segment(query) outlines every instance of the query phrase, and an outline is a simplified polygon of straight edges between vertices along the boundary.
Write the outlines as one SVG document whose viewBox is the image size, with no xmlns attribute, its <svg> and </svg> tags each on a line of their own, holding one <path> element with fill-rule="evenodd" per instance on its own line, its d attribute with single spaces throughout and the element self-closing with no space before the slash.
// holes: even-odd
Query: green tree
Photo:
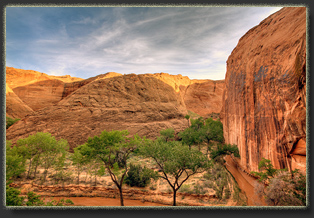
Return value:
<svg viewBox="0 0 314 218">
<path fill-rule="evenodd" d="M 125 176 L 128 170 L 127 160 L 131 152 L 133 152 L 139 144 L 143 141 L 140 137 L 136 135 L 132 138 L 125 138 L 130 133 L 126 130 L 122 131 L 109 131 L 103 131 L 100 136 L 96 136 L 92 138 L 89 138 L 85 145 L 85 149 L 81 149 L 82 156 L 87 156 L 98 159 L 102 161 L 110 176 L 113 182 L 117 187 L 119 191 L 120 199 L 120 203 L 122 207 L 124 205 L 122 191 L 122 187 Z"/>
<path fill-rule="evenodd" d="M 53 137 L 50 136 L 49 141 L 48 139 L 44 145 L 43 143 L 41 147 L 42 151 L 42 156 L 40 165 L 44 168 L 44 174 L 42 179 L 42 183 L 45 183 L 48 172 L 49 169 L 54 166 L 57 165 L 57 169 L 62 170 L 65 163 L 65 159 L 67 152 L 69 149 L 68 143 L 67 141 L 63 139 L 57 140 Z"/>
<path fill-rule="evenodd" d="M 211 118 L 210 118 L 205 121 L 205 124 L 200 131 L 202 135 L 206 141 L 209 146 L 210 142 L 210 141 L 214 141 L 218 142 L 223 143 L 224 139 L 223 134 L 223 125 L 220 121 L 216 121 Z"/>
<path fill-rule="evenodd" d="M 25 172 L 25 158 L 23 157 L 19 148 L 15 146 L 13 147 L 11 147 L 12 145 L 11 141 L 6 141 L 6 178 L 7 182 L 10 180 L 19 176 L 24 172 Z"/>
<path fill-rule="evenodd" d="M 210 158 L 215 161 L 218 162 L 224 162 L 222 158 L 226 155 L 230 155 L 232 154 L 236 157 L 240 157 L 239 152 L 237 145 L 225 144 L 218 144 L 216 149 L 213 149 L 210 154 Z"/>
<path fill-rule="evenodd" d="M 190 127 L 191 128 L 188 128 L 178 134 L 181 139 L 183 143 L 189 146 L 189 149 L 191 149 L 192 145 L 200 144 L 201 143 L 203 139 L 200 135 L 200 132 L 196 130 L 195 129 Z"/>
<path fill-rule="evenodd" d="M 258 172 L 252 171 L 251 173 L 259 178 L 260 181 L 266 181 L 270 178 L 273 178 L 277 171 L 277 169 L 275 169 L 271 163 L 271 161 L 267 159 L 263 158 L 262 159 L 259 163 L 258 168 L 260 172 Z"/>
<path fill-rule="evenodd" d="M 165 179 L 173 190 L 173 206 L 176 206 L 176 194 L 178 190 L 182 185 L 185 182 L 194 174 L 202 172 L 210 167 L 211 164 L 206 156 L 200 152 L 194 149 L 189 149 L 189 147 L 180 143 L 181 142 L 173 141 L 166 142 L 162 140 L 155 140 L 145 144 L 140 147 L 140 153 L 145 157 L 152 158 L 155 162 L 161 171 L 161 175 L 158 177 Z"/>
<path fill-rule="evenodd" d="M 88 159 L 84 158 L 84 157 L 78 148 L 77 146 L 75 149 L 74 147 L 74 153 L 71 154 L 70 158 L 72 162 L 72 166 L 73 164 L 76 168 L 77 174 L 77 183 L 79 186 L 80 182 L 80 175 L 84 166 L 88 163 Z"/>
<path fill-rule="evenodd" d="M 188 126 L 190 126 L 190 115 L 185 115 L 185 117 L 183 118 L 187 119 L 188 123 Z"/>
<path fill-rule="evenodd" d="M 45 154 L 49 154 L 50 150 L 54 150 L 52 147 L 55 145 L 59 146 L 63 146 L 68 143 L 66 141 L 62 139 L 58 141 L 53 137 L 52 137 L 50 133 L 39 132 L 35 134 L 23 139 L 19 139 L 17 142 L 17 146 L 19 147 L 21 146 L 25 148 L 24 151 L 25 151 L 23 155 L 25 158 L 29 160 L 29 166 L 27 174 L 27 176 L 29 179 L 32 171 L 34 172 L 33 177 L 36 178 L 37 173 L 37 169 L 40 164 L 45 152 Z M 46 167 L 50 168 L 50 162 L 49 158 L 45 158 L 44 162 L 45 162 Z"/>
<path fill-rule="evenodd" d="M 169 128 L 167 129 L 161 130 L 160 132 L 161 138 L 167 142 L 168 141 L 171 139 L 173 139 L 175 136 L 175 132 L 173 128 Z"/>
</svg>

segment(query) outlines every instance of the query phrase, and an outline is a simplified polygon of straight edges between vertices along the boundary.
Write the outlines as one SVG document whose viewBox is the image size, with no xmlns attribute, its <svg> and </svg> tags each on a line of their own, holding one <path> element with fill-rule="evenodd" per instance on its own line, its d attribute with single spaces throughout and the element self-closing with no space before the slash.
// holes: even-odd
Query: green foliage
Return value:
<svg viewBox="0 0 314 218">
<path fill-rule="evenodd" d="M 188 120 L 190 119 L 190 115 L 185 115 L 185 117 L 184 118 Z"/>
<path fill-rule="evenodd" d="M 8 186 L 10 185 L 6 185 L 6 206 L 22 206 L 24 201 L 24 197 L 19 196 L 20 194 L 20 190 L 10 187 Z"/>
<path fill-rule="evenodd" d="M 156 179 L 157 177 L 157 172 L 156 174 L 153 170 L 149 169 L 144 166 L 144 168 L 139 165 L 136 165 L 130 164 L 130 167 L 124 182 L 130 186 L 133 187 L 133 186 L 140 187 L 146 187 L 149 183 L 151 179 L 151 178 Z"/>
<path fill-rule="evenodd" d="M 7 129 L 16 122 L 20 120 L 21 119 L 15 118 L 17 119 L 14 119 L 10 117 L 6 116 L 6 129 Z"/>
<path fill-rule="evenodd" d="M 161 130 L 160 132 L 161 138 L 167 142 L 168 141 L 171 139 L 173 139 L 175 135 L 175 132 L 173 128 L 169 128 L 167 129 Z"/>
<path fill-rule="evenodd" d="M 224 144 L 225 145 L 218 144 L 216 149 L 213 149 L 210 154 L 211 159 L 217 161 L 222 161 L 219 159 L 226 155 L 230 155 L 232 154 L 236 157 L 240 157 L 239 152 L 239 151 L 236 145 Z"/>
<path fill-rule="evenodd" d="M 141 146 L 141 154 L 145 157 L 152 158 L 160 169 L 163 174 L 158 176 L 166 180 L 173 190 L 173 205 L 176 206 L 176 192 L 182 185 L 186 181 L 193 175 L 197 173 L 202 172 L 211 166 L 211 164 L 206 156 L 200 152 L 194 149 L 191 149 L 187 146 L 182 144 L 181 142 L 173 141 L 166 142 L 161 140 L 156 140 Z"/>
<path fill-rule="evenodd" d="M 183 131 L 179 133 L 179 136 L 182 140 L 183 144 L 187 145 L 191 148 L 192 145 L 198 144 L 202 142 L 202 138 L 200 136 L 200 132 L 196 130 L 193 128 L 188 128 Z"/>
<path fill-rule="evenodd" d="M 46 174 L 50 168 L 57 162 L 59 158 L 64 158 L 62 157 L 68 150 L 68 145 L 67 141 L 63 139 L 57 140 L 49 133 L 39 132 L 35 134 L 23 139 L 19 139 L 17 142 L 17 146 L 23 150 L 23 155 L 25 159 L 29 160 L 29 167 L 27 177 L 30 177 L 31 173 L 34 172 L 34 177 L 36 179 L 37 169 L 40 165 L 44 167 Z M 43 182 L 45 181 L 47 173 L 43 178 Z"/>
<path fill-rule="evenodd" d="M 204 176 L 208 179 L 210 187 L 215 191 L 215 196 L 220 200 L 224 198 L 225 199 L 229 199 L 230 195 L 230 191 L 229 186 L 230 180 L 227 172 L 223 166 L 219 163 L 215 163 L 213 167 L 208 170 L 207 172 Z"/>
<path fill-rule="evenodd" d="M 201 130 L 201 135 L 204 137 L 208 144 L 209 144 L 211 140 L 214 141 L 218 142 L 223 143 L 224 139 L 223 134 L 223 124 L 219 121 L 220 120 L 216 121 L 211 118 L 210 118 L 205 121 L 205 124 Z"/>
<path fill-rule="evenodd" d="M 127 164 L 127 160 L 130 154 L 135 150 L 137 146 L 145 142 L 146 138 L 142 139 L 137 135 L 134 135 L 133 138 L 129 138 L 125 137 L 130 133 L 127 131 L 113 131 L 115 130 L 109 132 L 105 130 L 98 136 L 92 137 L 94 138 L 89 138 L 85 145 L 79 147 L 78 149 L 84 158 L 91 159 L 95 159 L 101 160 L 110 175 L 113 182 L 117 187 L 119 189 L 121 206 L 123 206 L 122 187 L 125 176 L 128 170 Z"/>
<path fill-rule="evenodd" d="M 20 196 L 20 190 L 11 187 L 10 188 L 8 184 L 6 187 L 6 206 L 60 206 L 71 205 L 75 204 L 69 199 L 65 199 L 67 200 L 62 199 L 58 202 L 54 200 L 50 201 L 49 200 L 46 204 L 41 198 L 41 196 L 33 192 L 28 192 L 26 197 Z"/>
<path fill-rule="evenodd" d="M 274 169 L 272 164 L 270 160 L 263 158 L 262 159 L 259 163 L 258 168 L 258 169 L 263 172 L 258 172 L 252 171 L 251 173 L 256 176 L 259 177 L 259 181 L 265 181 L 269 179 L 270 178 L 274 177 L 274 176 L 278 170 Z"/>
<path fill-rule="evenodd" d="M 17 177 L 21 176 L 22 173 L 25 172 L 25 159 L 22 155 L 22 149 L 24 148 L 15 147 L 17 146 L 11 147 L 12 145 L 10 141 L 6 141 L 6 180 L 8 181 Z"/>
<path fill-rule="evenodd" d="M 306 205 L 306 176 L 305 176 L 297 170 L 289 172 L 285 169 L 274 169 L 273 165 L 272 165 L 270 160 L 263 158 L 259 164 L 259 170 L 264 170 L 261 172 L 250 172 L 256 176 L 258 176 L 260 181 L 266 181 L 270 184 L 265 188 L 260 186 L 258 192 L 264 195 L 267 203 L 270 205 L 281 206 L 302 206 Z"/>
</svg>

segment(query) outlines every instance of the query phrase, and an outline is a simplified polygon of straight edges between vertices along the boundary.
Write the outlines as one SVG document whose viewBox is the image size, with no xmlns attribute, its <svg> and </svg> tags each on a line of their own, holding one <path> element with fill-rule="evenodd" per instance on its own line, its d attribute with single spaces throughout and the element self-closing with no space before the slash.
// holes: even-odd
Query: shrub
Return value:
<svg viewBox="0 0 314 218">
<path fill-rule="evenodd" d="M 149 183 L 151 178 L 156 179 L 157 177 L 157 173 L 156 173 L 152 170 L 149 169 L 145 167 L 144 168 L 139 165 L 136 165 L 130 164 L 130 168 L 124 181 L 127 184 L 132 187 L 134 186 L 139 187 L 146 187 Z"/>
<path fill-rule="evenodd" d="M 10 117 L 6 116 L 6 129 L 7 129 L 16 122 L 20 120 L 21 119 L 15 118 L 17 119 L 14 119 Z"/>
</svg>

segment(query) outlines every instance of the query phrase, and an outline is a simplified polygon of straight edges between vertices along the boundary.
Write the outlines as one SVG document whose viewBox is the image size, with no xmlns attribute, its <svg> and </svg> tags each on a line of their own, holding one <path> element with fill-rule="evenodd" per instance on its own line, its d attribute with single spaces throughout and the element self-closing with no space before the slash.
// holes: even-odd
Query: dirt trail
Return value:
<svg viewBox="0 0 314 218">
<path fill-rule="evenodd" d="M 265 199 L 262 199 L 255 193 L 254 188 L 258 182 L 256 179 L 248 175 L 238 168 L 238 166 L 236 162 L 229 156 L 225 157 L 226 163 L 226 167 L 231 174 L 233 175 L 239 186 L 242 191 L 244 191 L 247 197 L 247 205 L 250 206 L 267 206 L 267 205 L 264 200 Z"/>
</svg>

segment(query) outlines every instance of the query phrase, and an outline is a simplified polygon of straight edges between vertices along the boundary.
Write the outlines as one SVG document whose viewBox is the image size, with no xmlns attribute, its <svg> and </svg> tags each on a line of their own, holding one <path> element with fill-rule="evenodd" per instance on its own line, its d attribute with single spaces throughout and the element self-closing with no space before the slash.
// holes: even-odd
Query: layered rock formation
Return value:
<svg viewBox="0 0 314 218">
<path fill-rule="evenodd" d="M 12 90 L 12 89 L 6 85 L 6 115 L 12 118 L 20 118 L 25 116 L 33 111 L 30 107 L 23 102 Z"/>
<path fill-rule="evenodd" d="M 207 79 L 205 80 L 198 80 L 194 79 L 190 80 L 187 76 L 177 75 L 170 75 L 166 73 L 158 73 L 154 74 L 145 74 L 149 76 L 152 76 L 166 83 L 172 87 L 176 92 L 180 93 L 182 99 L 185 103 L 187 109 L 204 117 L 208 117 L 212 113 L 220 113 L 222 106 L 222 101 L 221 101 L 225 85 L 224 84 L 224 80 L 220 80 L 216 81 Z"/>
<path fill-rule="evenodd" d="M 138 134 L 150 138 L 156 137 L 161 129 L 173 127 L 176 131 L 181 131 L 188 126 L 184 117 L 187 113 L 184 103 L 172 87 L 153 77 L 142 75 L 132 75 L 117 76 L 117 77 L 95 80 L 81 87 L 67 96 L 55 105 L 43 108 L 34 112 L 13 125 L 7 131 L 7 139 L 15 142 L 17 139 L 26 137 L 37 132 L 49 132 L 57 138 L 62 138 L 67 139 L 72 148 L 78 145 L 85 143 L 88 137 L 100 134 L 104 129 L 108 130 L 121 130 L 126 129 L 130 131 L 130 135 Z"/>
<path fill-rule="evenodd" d="M 223 105 L 221 116 L 224 127 L 224 136 L 227 143 L 237 144 L 239 148 L 241 157 L 240 164 L 249 171 L 258 171 L 258 163 L 263 158 L 270 159 L 275 168 L 286 168 L 293 169 L 298 168 L 305 172 L 306 143 L 306 7 L 289 7 L 281 10 L 265 19 L 257 26 L 248 31 L 239 41 L 236 47 L 228 58 L 225 82 L 226 87 L 223 98 Z"/>
<path fill-rule="evenodd" d="M 85 80 L 76 77 L 72 77 L 68 75 L 64 76 L 53 76 L 35 71 L 18 69 L 10 67 L 6 67 L 6 78 L 7 90 L 10 90 L 6 94 L 7 108 L 6 112 L 8 116 L 19 118 L 26 116 L 29 112 L 54 105 L 79 88 L 97 79 L 114 77 L 122 74 L 113 73 L 113 72 L 96 76 Z"/>
</svg>

